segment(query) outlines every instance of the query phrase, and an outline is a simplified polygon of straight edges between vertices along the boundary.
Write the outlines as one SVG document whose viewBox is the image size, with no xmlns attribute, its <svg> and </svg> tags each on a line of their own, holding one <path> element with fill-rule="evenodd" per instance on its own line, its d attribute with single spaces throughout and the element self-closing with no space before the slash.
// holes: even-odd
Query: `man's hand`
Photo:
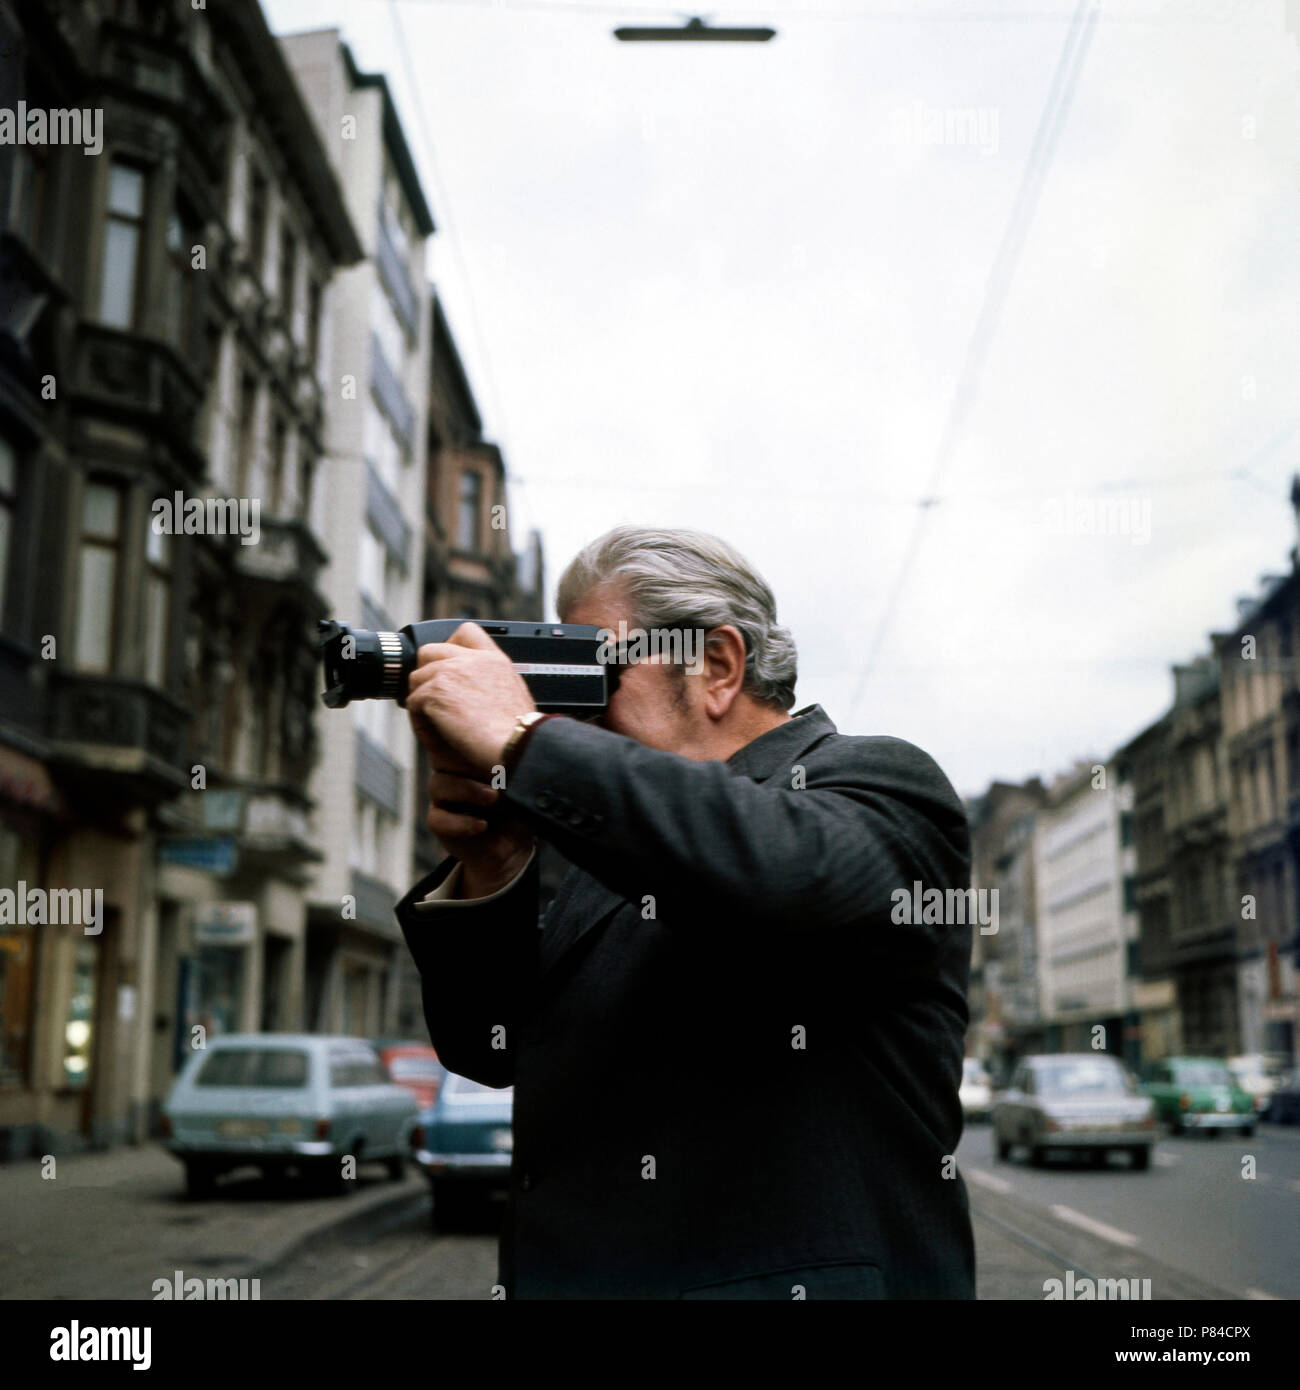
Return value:
<svg viewBox="0 0 1300 1390">
<path fill-rule="evenodd" d="M 434 768 L 487 778 L 499 762 L 518 715 L 537 709 L 526 684 L 514 669 L 508 657 L 478 624 L 467 622 L 458 627 L 447 642 L 427 644 L 418 651 L 419 664 L 411 676 L 406 706 L 414 731 L 429 752 Z"/>
<path fill-rule="evenodd" d="M 427 750 L 433 770 L 429 785 L 428 828 L 463 866 L 458 897 L 483 897 L 504 886 L 519 873 L 535 846 L 535 837 L 524 822 L 515 816 L 487 815 L 501 794 L 490 785 L 491 769 L 498 763 L 518 715 L 536 708 L 529 691 L 503 652 L 479 626 L 465 622 L 446 643 L 427 644 L 419 650 L 420 666 L 412 673 L 406 707 L 416 736 Z"/>
<path fill-rule="evenodd" d="M 478 778 L 437 770 L 431 774 L 429 786 L 430 809 L 426 823 L 448 853 L 460 861 L 463 868 L 457 897 L 474 898 L 486 896 L 505 886 L 522 870 L 537 843 L 529 827 L 518 817 L 496 814 L 490 821 L 484 818 L 500 797 L 500 792 Z"/>
</svg>

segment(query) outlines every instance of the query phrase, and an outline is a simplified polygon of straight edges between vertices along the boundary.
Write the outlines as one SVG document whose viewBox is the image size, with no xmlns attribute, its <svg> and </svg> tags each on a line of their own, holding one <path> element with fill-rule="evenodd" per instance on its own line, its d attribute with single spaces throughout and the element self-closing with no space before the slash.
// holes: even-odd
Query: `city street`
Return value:
<svg viewBox="0 0 1300 1390">
<path fill-rule="evenodd" d="M 1055 1157 L 1047 1168 L 1033 1169 L 1020 1149 L 1004 1164 L 994 1158 L 991 1125 L 968 1126 L 957 1154 L 976 1210 L 1048 1213 L 1062 1238 L 1077 1232 L 1094 1236 L 1119 1257 L 1149 1258 L 1220 1287 L 1226 1296 L 1300 1298 L 1300 1270 L 1294 1255 L 1300 1244 L 1300 1129 L 1262 1126 L 1250 1140 L 1237 1135 L 1160 1137 L 1149 1172 L 1127 1171 L 1121 1158 L 1111 1158 L 1105 1171 Z M 1255 1155 L 1256 1177 L 1242 1178 L 1243 1155 Z M 1091 1272 L 1112 1278 L 1120 1272 L 1108 1265 Z M 1162 1297 L 1159 1285 L 1153 1281 L 1153 1297 Z"/>
<path fill-rule="evenodd" d="M 363 1169 L 356 1190 L 341 1199 L 310 1194 L 293 1184 L 269 1185 L 249 1169 L 230 1175 L 210 1200 L 194 1202 L 183 1197 L 178 1164 L 149 1146 L 60 1159 L 57 1179 L 44 1180 L 36 1163 L 0 1167 L 0 1195 L 8 1217 L 0 1246 L 0 1297 L 152 1299 L 157 1278 L 258 1278 L 261 1300 L 490 1299 L 496 1278 L 496 1204 L 467 1231 L 435 1235 L 430 1226 L 430 1197 L 422 1178 L 387 1181 L 379 1168 Z M 1046 1170 L 993 1159 L 990 1126 L 970 1127 L 957 1153 L 974 1212 L 980 1299 L 1043 1300 L 1045 1280 L 1056 1278 L 1151 1278 L 1153 1299 L 1300 1297 L 1300 1274 L 1291 1258 L 1300 1240 L 1300 1130 L 1265 1127 L 1249 1142 L 1238 1137 L 1161 1139 L 1151 1171 L 1133 1174 L 1116 1158 L 1105 1171 L 1056 1159 Z M 1257 1177 L 1240 1178 L 1244 1153 L 1256 1155 Z"/>
</svg>

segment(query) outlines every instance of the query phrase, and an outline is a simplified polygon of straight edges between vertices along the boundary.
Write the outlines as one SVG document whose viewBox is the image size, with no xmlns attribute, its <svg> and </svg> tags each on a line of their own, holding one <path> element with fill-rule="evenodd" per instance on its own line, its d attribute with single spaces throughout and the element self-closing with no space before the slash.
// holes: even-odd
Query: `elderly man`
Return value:
<svg viewBox="0 0 1300 1390">
<path fill-rule="evenodd" d="M 698 532 L 620 527 L 588 545 L 565 571 L 556 603 L 562 621 L 703 635 L 702 655 L 688 666 L 650 658 L 625 668 L 600 726 L 537 713 L 525 683 L 483 630 L 467 622 L 449 642 L 423 647 L 406 702 L 415 731 L 432 755 L 429 824 L 450 856 L 397 906 L 398 919 L 421 974 L 430 1037 L 448 1068 L 494 1088 L 514 1084 L 514 1151 L 498 1276 L 509 1298 L 974 1298 L 974 1254 L 967 1199 L 955 1162 L 971 936 L 969 923 L 900 921 L 892 906 L 919 884 L 953 902 L 969 882 L 969 837 L 963 806 L 936 763 L 914 746 L 894 738 L 843 736 L 816 704 L 793 713 L 797 653 L 767 584 L 729 544 Z M 536 844 L 549 840 L 573 865 L 539 927 Z"/>
</svg>

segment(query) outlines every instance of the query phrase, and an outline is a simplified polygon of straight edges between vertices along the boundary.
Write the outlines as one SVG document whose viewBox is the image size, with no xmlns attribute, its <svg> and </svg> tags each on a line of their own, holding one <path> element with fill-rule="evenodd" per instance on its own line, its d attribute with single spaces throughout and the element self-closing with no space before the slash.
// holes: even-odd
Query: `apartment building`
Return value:
<svg viewBox="0 0 1300 1390">
<path fill-rule="evenodd" d="M 203 10 L 148 0 L 0 0 L 7 103 L 102 112 L 100 157 L 70 145 L 26 145 L 0 166 L 0 616 L 0 883 L 103 893 L 100 925 L 0 923 L 0 1156 L 143 1138 L 195 1030 L 300 1026 L 308 880 L 314 863 L 307 784 L 315 750 L 316 666 L 310 627 L 324 611 L 321 472 L 328 286 L 335 271 L 361 257 L 361 245 L 310 116 L 255 0 L 230 0 Z"/>
<path fill-rule="evenodd" d="M 1288 574 L 1263 577 L 1261 595 L 1239 601 L 1239 620 L 1232 631 L 1211 635 L 1220 674 L 1223 759 L 1218 794 L 1226 803 L 1227 853 L 1230 870 L 1222 914 L 1234 929 L 1237 964 L 1235 1001 L 1240 1052 L 1272 1052 L 1294 1062 L 1300 1025 L 1300 974 L 1296 967 L 1300 952 L 1297 855 L 1300 851 L 1300 678 L 1295 651 L 1300 638 L 1300 573 L 1294 548 Z M 1292 483 L 1291 500 L 1300 532 L 1300 479 Z M 1221 997 L 1222 973 L 1206 985 L 1212 999 Z"/>
<path fill-rule="evenodd" d="M 1041 1049 L 1043 1038 L 1038 994 L 1035 856 L 1036 813 L 1046 801 L 1046 790 L 1037 776 L 1021 784 L 994 782 L 983 796 L 973 800 L 968 807 L 972 842 L 972 887 L 996 892 L 998 931 L 989 935 L 975 934 L 969 995 L 972 1021 L 967 1040 L 967 1053 L 990 1062 L 1001 1075 L 1018 1056 Z"/>
<path fill-rule="evenodd" d="M 1098 1045 L 1135 1065 L 1140 1059 L 1140 1029 L 1129 984 L 1137 969 L 1136 859 L 1132 841 L 1132 782 L 1116 762 L 1083 762 L 1057 779 L 1048 790 L 1047 803 L 1038 814 L 1034 859 L 1038 946 L 1038 985 L 1047 1051 L 1089 1050 Z"/>
<path fill-rule="evenodd" d="M 393 630 L 422 616 L 427 406 L 431 336 L 426 250 L 435 226 L 385 77 L 361 71 L 335 28 L 283 37 L 282 45 L 315 117 L 323 146 L 341 181 L 366 255 L 338 277 L 333 288 L 333 336 L 326 428 L 330 508 L 324 524 L 330 560 L 320 581 L 334 617 L 373 630 Z M 321 757 L 313 784 L 315 838 L 323 856 L 313 881 L 307 968 L 307 1018 L 312 1028 L 374 1036 L 397 1030 L 398 982 L 409 963 L 392 908 L 409 886 L 415 816 L 415 745 L 405 713 L 392 701 L 362 701 L 321 718 Z"/>
</svg>

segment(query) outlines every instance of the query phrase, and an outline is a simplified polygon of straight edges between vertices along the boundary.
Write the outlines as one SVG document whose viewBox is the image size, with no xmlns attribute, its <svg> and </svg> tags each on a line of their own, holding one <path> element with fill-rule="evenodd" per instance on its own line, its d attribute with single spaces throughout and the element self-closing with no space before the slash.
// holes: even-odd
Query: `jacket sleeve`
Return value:
<svg viewBox="0 0 1300 1390">
<path fill-rule="evenodd" d="M 965 889 L 969 882 L 969 834 L 964 807 L 936 763 L 914 745 L 892 738 L 830 739 L 801 759 L 801 772 L 782 772 L 759 784 L 721 763 L 693 761 L 574 720 L 551 720 L 536 727 L 503 794 L 566 857 L 634 904 L 654 896 L 657 916 L 666 920 L 679 907 L 697 921 L 742 922 L 761 929 L 801 931 L 869 922 L 889 926 L 900 889 L 912 900 L 914 886 Z M 937 939 L 942 927 L 922 928 L 910 937 Z"/>
<path fill-rule="evenodd" d="M 489 899 L 427 903 L 422 900 L 451 874 L 459 861 L 448 857 L 431 876 L 416 885 L 396 907 L 398 921 L 421 978 L 423 1009 L 432 1044 L 446 1068 L 491 1087 L 512 1086 L 519 1033 L 526 1021 L 537 973 L 538 923 L 538 864 L 537 855 L 508 887 Z"/>
</svg>

